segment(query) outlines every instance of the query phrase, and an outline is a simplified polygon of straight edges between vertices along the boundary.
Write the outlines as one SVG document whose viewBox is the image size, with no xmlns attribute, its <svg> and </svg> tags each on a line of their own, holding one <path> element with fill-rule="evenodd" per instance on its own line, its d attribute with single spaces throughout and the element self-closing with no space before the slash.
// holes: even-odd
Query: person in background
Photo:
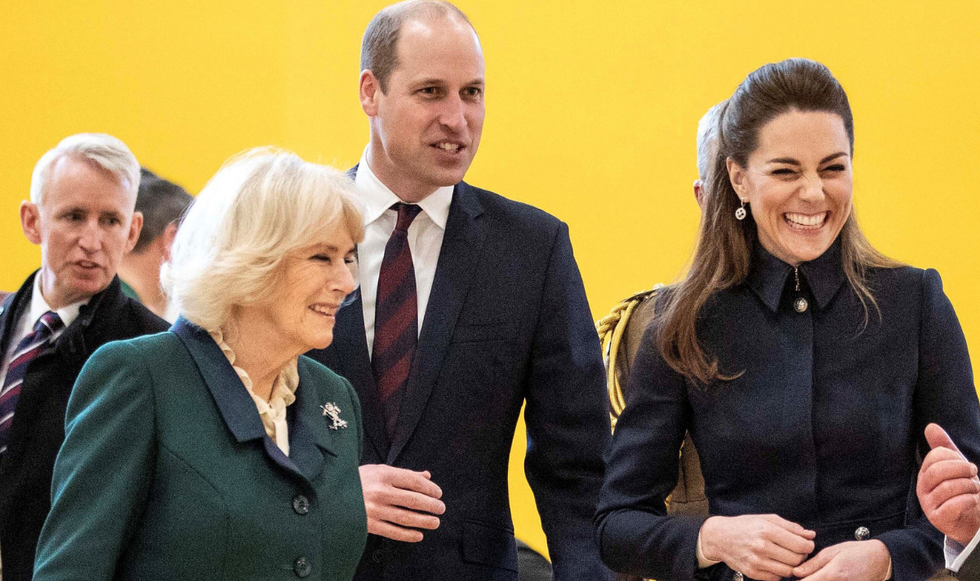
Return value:
<svg viewBox="0 0 980 581">
<path fill-rule="evenodd" d="M 176 320 L 177 313 L 169 303 L 160 283 L 160 268 L 169 258 L 170 248 L 176 235 L 180 219 L 193 199 L 182 187 L 159 177 L 148 170 L 141 169 L 141 179 L 135 209 L 143 215 L 143 226 L 138 240 L 133 250 L 123 258 L 119 271 L 124 294 L 141 302 L 157 315 L 171 322 Z"/>
<path fill-rule="evenodd" d="M 924 431 L 931 449 L 923 460 L 917 479 L 917 496 L 924 513 L 932 524 L 946 536 L 944 546 L 946 567 L 962 581 L 980 581 L 980 552 L 975 550 L 980 540 L 980 483 L 976 464 L 967 460 L 943 428 L 935 424 L 929 424 Z"/>
<path fill-rule="evenodd" d="M 699 206 L 702 207 L 706 184 L 709 183 L 709 173 L 717 148 L 717 136 L 719 115 L 727 101 L 723 101 L 711 107 L 702 117 L 699 122 L 697 132 L 697 162 L 699 177 L 693 184 L 694 194 Z"/>
<path fill-rule="evenodd" d="M 41 267 L 27 278 L 19 290 L 0 304 L 0 477 L 0 548 L 3 578 L 7 581 L 28 581 L 32 576 L 36 544 L 49 509 L 53 465 L 64 438 L 65 411 L 76 377 L 91 354 L 105 343 L 166 330 L 167 324 L 137 302 L 123 296 L 116 273 L 123 255 L 135 246 L 143 219 L 134 207 L 140 178 L 138 160 L 120 140 L 105 134 L 80 134 L 67 137 L 40 158 L 33 172 L 29 201 L 23 201 L 19 209 L 24 236 L 41 249 Z"/>
<path fill-rule="evenodd" d="M 293 154 L 260 149 L 232 159 L 209 182 L 188 211 L 161 279 L 182 315 L 168 333 L 110 344 L 94 354 L 80 375 L 68 406 L 65 442 L 55 464 L 51 510 L 38 545 L 35 581 L 107 580 L 278 579 L 286 575 L 327 581 L 350 580 L 363 549 L 367 524 L 358 471 L 362 429 L 357 398 L 349 382 L 301 354 L 331 344 L 337 312 L 356 285 L 350 268 L 363 231 L 349 179 L 334 169 L 305 162 Z"/>
<path fill-rule="evenodd" d="M 508 494 L 508 463 L 515 427 L 524 404 L 528 441 L 525 469 L 537 503 L 557 581 L 589 581 L 610 578 L 591 539 L 591 524 L 603 472 L 602 449 L 610 434 L 600 348 L 566 225 L 547 213 L 462 182 L 479 146 L 484 118 L 485 67 L 480 40 L 466 16 L 449 2 L 412 0 L 386 7 L 372 19 L 363 38 L 359 96 L 370 125 L 370 141 L 354 173 L 365 212 L 365 241 L 358 247 L 360 291 L 355 304 L 338 314 L 336 343 L 313 356 L 352 381 L 364 405 L 366 441 L 361 471 L 371 536 L 356 577 L 359 581 L 500 581 L 517 579 L 518 561 Z"/>
<path fill-rule="evenodd" d="M 861 233 L 852 209 L 853 118 L 845 91 L 825 66 L 807 59 L 792 59 L 762 66 L 743 81 L 720 113 L 717 153 L 710 171 L 695 254 L 687 277 L 658 296 L 659 309 L 640 346 L 607 459 L 607 473 L 596 517 L 596 538 L 605 561 L 617 571 L 665 580 L 716 579 L 777 581 L 782 578 L 912 581 L 928 578 L 942 563 L 942 535 L 922 517 L 910 487 L 917 470 L 916 455 L 927 447 L 921 431 L 928 422 L 943 421 L 961 443 L 968 458 L 980 458 L 980 413 L 965 339 L 937 272 L 902 265 L 879 254 Z M 677 483 L 678 449 L 688 431 L 700 456 L 709 508 L 708 515 L 667 515 L 664 500 Z"/>
</svg>

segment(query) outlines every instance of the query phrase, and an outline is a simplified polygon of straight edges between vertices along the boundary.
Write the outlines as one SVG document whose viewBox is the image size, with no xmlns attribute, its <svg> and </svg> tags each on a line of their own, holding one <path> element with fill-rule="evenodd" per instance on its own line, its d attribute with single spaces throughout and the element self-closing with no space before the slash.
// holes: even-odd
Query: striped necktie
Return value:
<svg viewBox="0 0 980 581">
<path fill-rule="evenodd" d="M 53 334 L 64 325 L 56 312 L 48 311 L 41 316 L 30 333 L 17 345 L 10 361 L 0 395 L 0 454 L 5 452 L 8 445 L 14 413 L 23 383 L 26 370 L 31 361 L 48 349 L 50 340 Z"/>
<path fill-rule="evenodd" d="M 421 210 L 420 206 L 398 203 L 391 207 L 398 212 L 397 224 L 386 245 L 379 275 L 377 300 L 375 310 L 375 330 L 372 357 L 372 367 L 379 390 L 389 439 L 393 439 L 397 424 L 399 411 L 416 348 L 418 333 L 418 310 L 415 271 L 407 236 L 407 230 Z"/>
</svg>

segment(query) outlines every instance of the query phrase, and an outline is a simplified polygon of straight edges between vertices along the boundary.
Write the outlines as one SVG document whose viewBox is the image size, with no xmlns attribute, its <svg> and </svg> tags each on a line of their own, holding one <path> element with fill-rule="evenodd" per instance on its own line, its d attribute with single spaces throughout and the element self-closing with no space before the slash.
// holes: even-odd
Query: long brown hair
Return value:
<svg viewBox="0 0 980 581">
<path fill-rule="evenodd" d="M 767 64 L 748 75 L 725 105 L 719 117 L 717 132 L 718 145 L 708 178 L 696 248 L 689 271 L 682 281 L 674 285 L 661 312 L 661 326 L 656 338 L 658 348 L 669 366 L 695 383 L 707 384 L 718 379 L 730 379 L 732 370 L 719 370 L 717 358 L 705 352 L 697 338 L 696 325 L 700 311 L 712 293 L 744 283 L 749 273 L 753 247 L 758 235 L 754 219 L 735 220 L 735 212 L 741 203 L 731 184 L 727 168 L 727 158 L 746 168 L 749 156 L 757 148 L 760 129 L 774 118 L 790 110 L 830 112 L 841 117 L 848 136 L 853 158 L 854 142 L 853 117 L 846 94 L 840 84 L 825 65 L 806 59 L 789 59 L 780 62 Z M 877 309 L 877 304 L 866 281 L 867 269 L 877 267 L 891 268 L 901 265 L 875 250 L 860 230 L 853 209 L 840 232 L 843 268 L 849 284 L 863 305 L 867 323 L 869 303 Z"/>
</svg>

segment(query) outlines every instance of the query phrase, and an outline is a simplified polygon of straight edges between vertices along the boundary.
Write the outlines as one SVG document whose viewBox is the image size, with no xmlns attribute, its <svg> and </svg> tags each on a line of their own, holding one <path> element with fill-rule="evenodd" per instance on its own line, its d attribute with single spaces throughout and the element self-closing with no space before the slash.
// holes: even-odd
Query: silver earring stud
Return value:
<svg viewBox="0 0 980 581">
<path fill-rule="evenodd" d="M 745 208 L 745 201 L 741 199 L 741 206 L 735 211 L 735 215 L 736 219 L 740 221 L 745 219 L 747 212 Z"/>
</svg>

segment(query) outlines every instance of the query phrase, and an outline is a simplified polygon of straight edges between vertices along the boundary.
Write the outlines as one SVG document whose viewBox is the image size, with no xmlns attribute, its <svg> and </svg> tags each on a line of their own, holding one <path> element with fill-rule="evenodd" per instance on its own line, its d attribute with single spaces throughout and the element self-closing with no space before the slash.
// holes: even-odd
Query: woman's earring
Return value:
<svg viewBox="0 0 980 581">
<path fill-rule="evenodd" d="M 745 219 L 747 213 L 745 207 L 745 201 L 741 199 L 741 206 L 735 211 L 735 215 L 736 219 L 740 221 Z"/>
</svg>

